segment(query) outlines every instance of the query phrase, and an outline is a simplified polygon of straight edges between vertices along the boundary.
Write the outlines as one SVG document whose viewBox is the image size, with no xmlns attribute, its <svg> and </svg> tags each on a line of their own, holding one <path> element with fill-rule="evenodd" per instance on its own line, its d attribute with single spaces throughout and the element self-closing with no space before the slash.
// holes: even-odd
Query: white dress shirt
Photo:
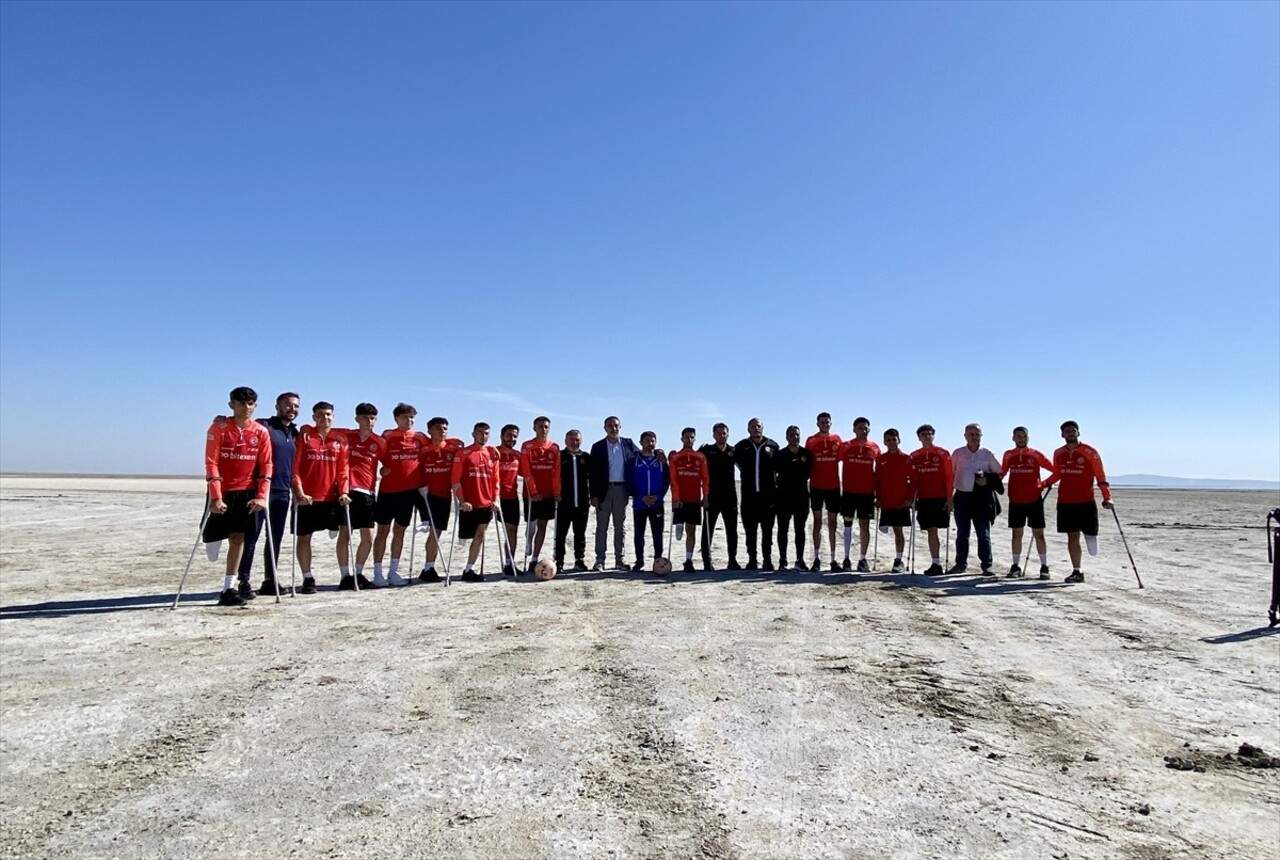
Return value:
<svg viewBox="0 0 1280 860">
<path fill-rule="evenodd" d="M 976 474 L 981 471 L 999 476 L 1001 469 L 1001 463 L 990 450 L 980 446 L 976 451 L 972 451 L 966 446 L 962 446 L 952 453 L 954 472 L 954 488 L 956 492 L 970 492 L 974 490 Z"/>
</svg>

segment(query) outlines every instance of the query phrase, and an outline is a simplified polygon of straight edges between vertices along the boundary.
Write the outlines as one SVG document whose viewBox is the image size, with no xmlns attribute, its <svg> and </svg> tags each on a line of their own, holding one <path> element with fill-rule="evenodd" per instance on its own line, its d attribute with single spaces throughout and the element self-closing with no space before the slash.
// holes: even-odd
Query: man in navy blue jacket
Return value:
<svg viewBox="0 0 1280 860">
<path fill-rule="evenodd" d="M 640 436 L 641 450 L 625 464 L 625 479 L 626 487 L 633 500 L 636 560 L 632 570 L 636 572 L 644 571 L 644 542 L 645 524 L 649 524 L 653 537 L 655 559 L 663 556 L 664 505 L 666 493 L 670 485 L 670 476 L 667 462 L 655 452 L 656 434 L 651 431 L 645 431 Z"/>
<path fill-rule="evenodd" d="M 609 522 L 612 518 L 614 530 L 615 568 L 625 570 L 624 548 L 625 538 L 625 514 L 628 497 L 626 486 L 626 465 L 636 457 L 638 450 L 633 440 L 620 436 L 621 422 L 615 415 L 604 420 L 605 437 L 593 444 L 590 454 L 590 486 L 591 505 L 596 511 L 595 558 L 594 571 L 603 572 Z"/>
<path fill-rule="evenodd" d="M 299 412 L 300 395 L 287 391 L 276 398 L 276 415 L 259 421 L 268 431 L 271 439 L 274 468 L 268 503 L 273 553 L 264 547 L 263 551 L 264 577 L 259 593 L 275 596 L 277 586 L 276 573 L 281 545 L 289 518 L 294 459 L 298 429 L 294 422 Z M 254 552 L 266 516 L 259 514 L 254 530 L 246 534 L 243 554 L 239 568 L 239 591 L 241 597 L 250 598 L 252 594 L 250 583 Z"/>
</svg>

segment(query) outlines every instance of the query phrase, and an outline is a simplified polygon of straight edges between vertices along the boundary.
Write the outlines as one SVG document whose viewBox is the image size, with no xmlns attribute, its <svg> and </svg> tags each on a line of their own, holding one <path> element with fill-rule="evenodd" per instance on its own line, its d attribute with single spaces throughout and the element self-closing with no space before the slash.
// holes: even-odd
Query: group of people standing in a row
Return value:
<svg viewBox="0 0 1280 860">
<path fill-rule="evenodd" d="M 1099 527 L 1094 484 L 1109 509 L 1112 498 L 1098 452 L 1081 441 L 1075 421 L 1061 424 L 1063 444 L 1050 459 L 1030 446 L 1027 428 L 1014 428 L 1013 447 L 1000 459 L 981 445 L 982 429 L 975 423 L 965 427 L 966 445 L 951 452 L 933 444 L 934 428 L 925 424 L 915 431 L 920 447 L 908 455 L 895 428 L 883 432 L 884 448 L 870 439 L 870 421 L 859 416 L 847 441 L 832 433 L 829 413 L 817 415 L 817 431 L 802 442 L 799 427 L 787 427 L 785 446 L 766 436 L 759 418 L 748 421 L 747 437 L 731 445 L 725 423 L 713 426 L 713 442 L 697 447 L 694 427 L 682 430 L 680 449 L 666 455 L 651 430 L 641 434 L 639 444 L 622 435 L 618 417 L 606 418 L 603 438 L 584 450 L 580 430 L 569 430 L 562 448 L 550 439 L 551 420 L 543 415 L 533 421 L 534 437 L 517 448 L 519 427 L 508 423 L 491 447 L 489 424 L 475 424 L 470 445 L 450 436 L 446 418 L 429 419 L 426 434 L 414 430 L 417 410 L 404 402 L 394 407 L 395 428 L 376 434 L 377 408 L 366 402 L 355 407 L 356 430 L 335 429 L 332 403 L 315 403 L 310 424 L 296 427 L 300 398 L 290 391 L 277 397 L 275 417 L 253 421 L 257 393 L 244 386 L 230 392 L 231 416 L 214 419 L 205 443 L 209 502 L 201 532 L 213 559 L 223 539 L 229 544 L 221 605 L 241 605 L 256 595 L 249 581 L 254 548 L 265 522 L 269 536 L 261 594 L 277 593 L 276 565 L 287 522 L 292 519 L 303 593 L 315 592 L 310 535 L 320 530 L 336 532 L 340 590 L 407 585 L 400 571 L 405 535 L 416 517 L 426 536 L 420 582 L 439 582 L 440 540 L 456 511 L 455 537 L 469 543 L 462 581 L 480 581 L 475 567 L 488 527 L 497 515 L 504 575 L 519 575 L 515 552 L 519 522 L 526 522 L 525 558 L 540 560 L 549 523 L 554 522 L 554 563 L 563 570 L 572 533 L 575 572 L 585 571 L 586 530 L 591 509 L 596 511 L 594 571 L 604 571 L 609 528 L 613 528 L 614 569 L 625 569 L 625 510 L 632 509 L 636 571 L 645 569 L 646 526 L 652 535 L 653 558 L 664 557 L 664 519 L 668 491 L 676 540 L 685 542 L 684 570 L 693 571 L 700 527 L 702 567 L 711 571 L 714 529 L 724 519 L 729 570 L 738 570 L 738 518 L 743 519 L 748 570 L 789 570 L 788 537 L 794 532 L 794 569 L 821 571 L 824 524 L 831 570 L 867 572 L 872 520 L 878 508 L 880 532 L 895 534 L 894 572 L 902 572 L 911 512 L 927 539 L 931 560 L 926 576 L 966 573 L 972 533 L 976 533 L 981 573 L 994 576 L 990 534 L 1007 478 L 1013 561 L 1007 576 L 1022 577 L 1023 533 L 1030 526 L 1040 559 L 1039 578 L 1048 579 L 1044 501 L 1050 487 L 1059 485 L 1057 531 L 1066 534 L 1073 570 L 1067 582 L 1081 582 L 1081 534 L 1092 555 Z M 940 530 L 949 530 L 953 513 L 957 521 L 955 565 L 943 570 Z M 812 511 L 813 561 L 805 562 L 806 522 Z M 843 561 L 837 560 L 837 525 L 843 517 Z M 349 537 L 360 535 L 352 571 Z M 772 563 L 776 519 L 779 566 Z M 859 559 L 851 561 L 856 520 Z M 373 578 L 364 576 L 371 556 Z"/>
</svg>

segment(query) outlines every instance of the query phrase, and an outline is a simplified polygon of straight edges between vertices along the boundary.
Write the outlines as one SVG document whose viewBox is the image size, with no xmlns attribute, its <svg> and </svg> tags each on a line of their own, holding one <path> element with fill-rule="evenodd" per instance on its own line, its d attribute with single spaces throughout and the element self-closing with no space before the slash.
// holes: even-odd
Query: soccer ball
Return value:
<svg viewBox="0 0 1280 860">
<path fill-rule="evenodd" d="M 555 562 L 550 559 L 540 559 L 533 568 L 533 575 L 539 580 L 549 580 L 555 577 L 557 573 L 557 568 Z"/>
<path fill-rule="evenodd" d="M 668 575 L 671 571 L 671 563 L 669 559 L 664 557 L 656 557 L 653 563 L 652 571 L 655 576 L 664 577 Z"/>
</svg>

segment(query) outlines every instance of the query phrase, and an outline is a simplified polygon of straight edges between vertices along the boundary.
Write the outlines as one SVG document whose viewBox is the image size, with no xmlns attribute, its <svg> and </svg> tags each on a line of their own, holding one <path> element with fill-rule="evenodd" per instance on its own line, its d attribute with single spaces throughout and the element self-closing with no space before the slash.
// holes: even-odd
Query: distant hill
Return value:
<svg viewBox="0 0 1280 860">
<path fill-rule="evenodd" d="M 1128 474 L 1110 477 L 1110 483 L 1114 486 L 1160 488 L 1209 489 L 1272 490 L 1280 490 L 1280 481 L 1240 480 L 1205 478 L 1187 478 L 1145 474 Z"/>
</svg>

